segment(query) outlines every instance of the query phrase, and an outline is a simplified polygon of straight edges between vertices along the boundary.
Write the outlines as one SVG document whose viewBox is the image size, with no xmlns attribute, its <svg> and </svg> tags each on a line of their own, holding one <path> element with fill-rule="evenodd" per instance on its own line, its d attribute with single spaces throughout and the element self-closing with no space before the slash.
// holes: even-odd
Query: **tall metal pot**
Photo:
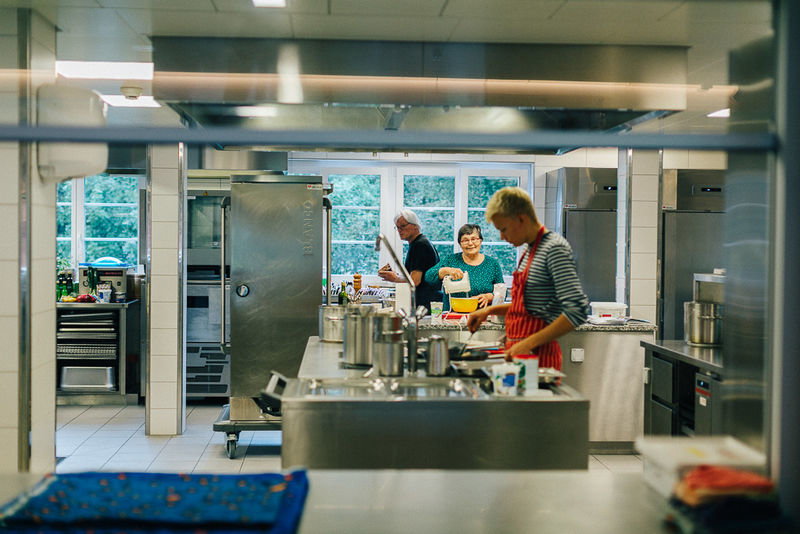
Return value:
<svg viewBox="0 0 800 534">
<path fill-rule="evenodd" d="M 320 340 L 324 342 L 343 342 L 344 317 L 347 309 L 345 306 L 333 305 L 320 305 L 318 313 L 318 327 Z"/>
<path fill-rule="evenodd" d="M 380 376 L 402 376 L 403 372 L 405 331 L 403 323 L 403 316 L 393 311 L 383 310 L 373 316 L 373 358 L 375 368 Z"/>
<path fill-rule="evenodd" d="M 688 302 L 684 302 L 684 334 L 686 343 L 695 346 L 716 346 L 721 344 L 722 340 L 722 306 L 718 304 L 712 303 L 693 301 Z"/>
<path fill-rule="evenodd" d="M 374 306 L 349 306 L 344 319 L 344 333 L 343 360 L 345 364 L 355 366 L 368 366 L 373 364 L 373 326 Z"/>
</svg>

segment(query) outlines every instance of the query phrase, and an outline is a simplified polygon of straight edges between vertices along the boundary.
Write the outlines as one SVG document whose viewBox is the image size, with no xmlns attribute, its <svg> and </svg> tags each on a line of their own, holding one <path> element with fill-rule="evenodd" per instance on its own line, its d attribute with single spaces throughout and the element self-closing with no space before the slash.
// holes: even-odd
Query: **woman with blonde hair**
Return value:
<svg viewBox="0 0 800 534">
<path fill-rule="evenodd" d="M 548 230 L 539 221 L 529 195 L 520 187 L 507 187 L 496 191 L 487 205 L 485 217 L 500 231 L 501 238 L 516 247 L 527 245 L 513 276 L 511 304 L 502 304 L 480 309 L 469 315 L 468 328 L 473 333 L 489 315 L 505 315 L 506 335 L 505 351 L 507 360 L 519 355 L 538 354 L 540 366 L 561 369 L 562 355 L 557 339 L 583 323 L 588 315 L 588 298 L 583 291 L 577 275 L 571 247 L 564 237 Z"/>
</svg>

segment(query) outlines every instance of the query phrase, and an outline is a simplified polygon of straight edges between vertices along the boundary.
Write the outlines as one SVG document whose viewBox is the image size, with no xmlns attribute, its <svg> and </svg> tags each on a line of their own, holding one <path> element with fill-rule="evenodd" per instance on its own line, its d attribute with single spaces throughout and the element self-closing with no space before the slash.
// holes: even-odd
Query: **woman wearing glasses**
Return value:
<svg viewBox="0 0 800 534">
<path fill-rule="evenodd" d="M 425 273 L 425 280 L 430 284 L 440 284 L 442 279 L 448 275 L 454 280 L 458 280 L 464 277 L 465 272 L 469 273 L 469 278 L 471 290 L 467 296 L 478 297 L 480 308 L 492 303 L 494 284 L 504 282 L 501 268 L 498 261 L 481 253 L 482 235 L 480 226 L 471 224 L 465 224 L 458 230 L 458 242 L 463 252 L 444 256 L 439 262 Z M 449 297 L 444 293 L 443 300 L 443 309 L 449 309 Z"/>
</svg>

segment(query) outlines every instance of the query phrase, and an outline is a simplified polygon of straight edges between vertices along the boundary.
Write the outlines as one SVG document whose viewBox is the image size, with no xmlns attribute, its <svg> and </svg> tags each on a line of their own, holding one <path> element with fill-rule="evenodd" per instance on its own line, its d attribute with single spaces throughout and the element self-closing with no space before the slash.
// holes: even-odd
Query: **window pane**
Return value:
<svg viewBox="0 0 800 534">
<path fill-rule="evenodd" d="M 72 196 L 73 180 L 66 180 L 68 181 L 61 182 L 57 184 L 57 202 L 72 202 Z"/>
<path fill-rule="evenodd" d="M 379 268 L 378 263 L 378 252 L 374 250 L 374 244 L 333 244 L 332 251 L 331 269 L 333 274 L 342 275 L 351 275 L 355 273 L 370 274 L 375 274 Z"/>
<path fill-rule="evenodd" d="M 484 242 L 501 241 L 500 234 L 493 224 L 485 220 L 485 210 L 474 210 L 470 209 L 467 214 L 467 219 L 470 224 L 475 224 L 481 227 Z"/>
<path fill-rule="evenodd" d="M 493 194 L 498 190 L 504 187 L 511 186 L 519 186 L 519 179 L 515 176 L 511 177 L 483 176 L 468 176 L 468 207 L 473 208 L 484 208 Z"/>
<path fill-rule="evenodd" d="M 362 209 L 338 208 L 334 206 L 332 213 L 332 230 L 334 241 L 339 240 L 362 240 L 374 243 L 375 238 L 380 234 L 380 214 L 379 209 Z"/>
<path fill-rule="evenodd" d="M 60 265 L 64 263 L 68 263 L 70 265 L 74 265 L 72 253 L 71 248 L 71 240 L 57 240 L 57 264 Z"/>
<path fill-rule="evenodd" d="M 499 245 L 484 244 L 481 249 L 484 254 L 498 260 L 501 266 L 504 275 L 511 276 L 516 267 L 517 255 L 517 250 L 511 244 L 497 244 Z"/>
<path fill-rule="evenodd" d="M 412 209 L 416 207 L 453 207 L 455 195 L 455 177 L 449 176 L 405 175 L 403 183 L 404 197 L 404 205 Z"/>
<path fill-rule="evenodd" d="M 98 175 L 85 178 L 84 184 L 85 192 L 85 201 L 93 203 L 127 203 L 138 204 L 138 184 L 139 178 L 135 176 L 116 176 Z"/>
<path fill-rule="evenodd" d="M 422 233 L 431 241 L 446 241 L 452 244 L 453 240 L 455 219 L 455 211 L 451 209 L 431 211 L 423 210 L 414 210 L 420 220 Z"/>
<path fill-rule="evenodd" d="M 110 237 L 119 238 L 136 238 L 138 235 L 138 207 L 119 207 L 97 206 L 86 205 L 85 210 L 85 221 L 87 237 L 97 237 L 106 238 Z"/>
<path fill-rule="evenodd" d="M 334 207 L 341 206 L 380 206 L 380 175 L 340 174 L 329 174 L 328 181 L 334 185 L 333 190 L 329 197 Z"/>
<path fill-rule="evenodd" d="M 138 264 L 138 244 L 136 240 L 126 241 L 101 241 L 87 241 L 85 245 L 86 247 L 86 262 L 93 262 L 102 257 L 110 256 L 131 264 Z"/>
<path fill-rule="evenodd" d="M 72 233 L 71 218 L 72 211 L 71 206 L 57 205 L 57 237 L 71 237 Z"/>
</svg>

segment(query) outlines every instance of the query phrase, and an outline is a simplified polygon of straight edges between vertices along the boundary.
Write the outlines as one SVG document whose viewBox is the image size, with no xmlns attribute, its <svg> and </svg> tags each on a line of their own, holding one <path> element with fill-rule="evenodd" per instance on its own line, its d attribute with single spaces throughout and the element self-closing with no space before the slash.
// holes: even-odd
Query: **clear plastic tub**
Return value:
<svg viewBox="0 0 800 534">
<path fill-rule="evenodd" d="M 621 318 L 625 317 L 625 313 L 627 308 L 627 305 L 623 303 L 611 302 L 591 302 L 590 304 L 592 311 L 592 315 L 596 317 L 610 317 Z"/>
<path fill-rule="evenodd" d="M 766 465 L 766 456 L 730 436 L 719 436 L 717 437 L 644 437 L 636 440 L 635 447 L 642 454 L 644 462 L 643 478 L 653 488 L 666 497 L 670 496 L 683 474 L 689 470 L 700 465 L 724 466 L 764 473 Z"/>
</svg>

